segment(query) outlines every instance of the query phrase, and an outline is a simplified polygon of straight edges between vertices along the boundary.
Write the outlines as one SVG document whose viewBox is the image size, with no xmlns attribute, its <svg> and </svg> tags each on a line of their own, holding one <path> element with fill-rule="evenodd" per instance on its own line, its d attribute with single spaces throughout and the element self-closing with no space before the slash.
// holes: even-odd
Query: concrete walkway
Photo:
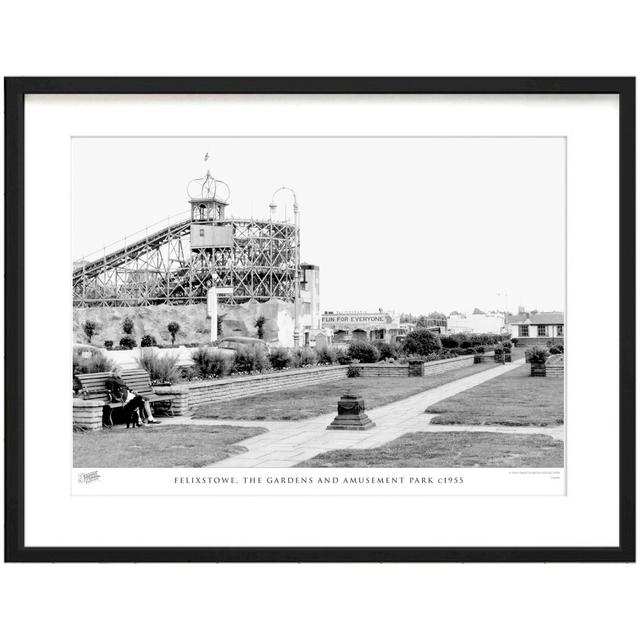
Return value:
<svg viewBox="0 0 640 640">
<path fill-rule="evenodd" d="M 326 429 L 336 415 L 336 411 L 301 421 L 252 421 L 197 419 L 192 421 L 210 424 L 233 424 L 239 426 L 260 426 L 269 429 L 267 433 L 242 441 L 241 445 L 248 448 L 247 452 L 225 459 L 210 466 L 231 468 L 249 467 L 260 468 L 293 466 L 323 452 L 336 449 L 351 448 L 361 449 L 377 447 L 408 432 L 421 431 L 433 432 L 454 431 L 485 431 L 505 433 L 544 433 L 560 439 L 564 437 L 564 427 L 518 427 L 446 425 L 430 425 L 433 414 L 424 413 L 428 406 L 511 371 L 525 363 L 522 359 L 510 364 L 489 369 L 414 395 L 402 400 L 367 411 L 367 415 L 376 423 L 376 427 L 366 431 L 339 431 Z"/>
</svg>

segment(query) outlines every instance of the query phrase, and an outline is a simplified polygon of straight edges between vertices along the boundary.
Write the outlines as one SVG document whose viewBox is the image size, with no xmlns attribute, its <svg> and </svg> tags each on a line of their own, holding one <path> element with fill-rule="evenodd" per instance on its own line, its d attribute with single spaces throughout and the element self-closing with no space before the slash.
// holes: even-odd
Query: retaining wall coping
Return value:
<svg viewBox="0 0 640 640">
<path fill-rule="evenodd" d="M 104 400 L 94 399 L 85 399 L 81 397 L 73 397 L 73 406 L 80 408 L 102 408 L 106 402 Z"/>
<path fill-rule="evenodd" d="M 218 379 L 208 380 L 203 380 L 167 387 L 154 387 L 154 391 L 158 389 L 166 389 L 168 393 L 175 389 L 196 390 L 200 388 L 207 388 L 242 383 L 250 383 L 283 379 L 290 379 L 298 377 L 307 377 L 311 374 L 321 374 L 325 372 L 336 372 L 347 369 L 349 365 L 327 365 L 329 366 L 301 368 L 289 371 L 282 371 L 264 374 L 230 376 Z"/>
</svg>

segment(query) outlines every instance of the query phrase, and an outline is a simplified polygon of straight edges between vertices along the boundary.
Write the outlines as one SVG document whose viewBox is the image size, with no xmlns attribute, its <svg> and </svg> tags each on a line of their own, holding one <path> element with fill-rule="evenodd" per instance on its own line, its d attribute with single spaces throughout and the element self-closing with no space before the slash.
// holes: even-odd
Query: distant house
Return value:
<svg viewBox="0 0 640 640">
<path fill-rule="evenodd" d="M 517 338 L 521 344 L 538 344 L 545 345 L 549 342 L 554 343 L 563 343 L 565 334 L 564 327 L 564 313 L 560 312 L 527 312 L 516 315 L 511 315 L 507 317 L 508 328 L 513 338 Z"/>
<path fill-rule="evenodd" d="M 482 313 L 462 313 L 457 312 L 450 314 L 447 320 L 447 329 L 448 333 L 468 333 L 472 334 L 485 333 L 501 333 L 505 327 L 505 317 L 503 313 L 496 312 Z"/>
</svg>

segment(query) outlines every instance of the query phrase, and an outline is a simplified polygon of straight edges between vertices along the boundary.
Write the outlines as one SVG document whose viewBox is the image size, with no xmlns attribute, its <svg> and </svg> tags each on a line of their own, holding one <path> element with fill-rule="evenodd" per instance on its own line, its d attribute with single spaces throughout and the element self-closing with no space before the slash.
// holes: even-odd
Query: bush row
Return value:
<svg viewBox="0 0 640 640">
<path fill-rule="evenodd" d="M 494 345 L 508 341 L 511 337 L 510 334 L 501 334 L 489 333 L 475 334 L 458 333 L 454 334 L 444 335 L 441 338 L 442 347 L 447 348 L 468 348 L 480 346 Z"/>
</svg>

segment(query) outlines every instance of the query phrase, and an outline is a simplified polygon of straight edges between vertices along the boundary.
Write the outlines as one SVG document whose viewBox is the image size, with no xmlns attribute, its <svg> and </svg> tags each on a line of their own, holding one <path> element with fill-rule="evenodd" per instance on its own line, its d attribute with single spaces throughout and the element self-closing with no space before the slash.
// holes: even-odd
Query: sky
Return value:
<svg viewBox="0 0 640 640">
<path fill-rule="evenodd" d="M 507 309 L 565 310 L 565 139 L 556 137 L 532 138 L 295 138 L 74 138 L 72 142 L 72 224 L 74 261 L 189 208 L 186 185 L 208 171 L 231 186 L 229 216 L 267 218 L 272 194 L 283 184 L 295 190 L 300 208 L 302 261 L 320 266 L 321 310 L 391 310 L 414 313 Z M 280 215 L 291 214 L 291 200 L 285 194 L 277 198 Z"/>
</svg>

